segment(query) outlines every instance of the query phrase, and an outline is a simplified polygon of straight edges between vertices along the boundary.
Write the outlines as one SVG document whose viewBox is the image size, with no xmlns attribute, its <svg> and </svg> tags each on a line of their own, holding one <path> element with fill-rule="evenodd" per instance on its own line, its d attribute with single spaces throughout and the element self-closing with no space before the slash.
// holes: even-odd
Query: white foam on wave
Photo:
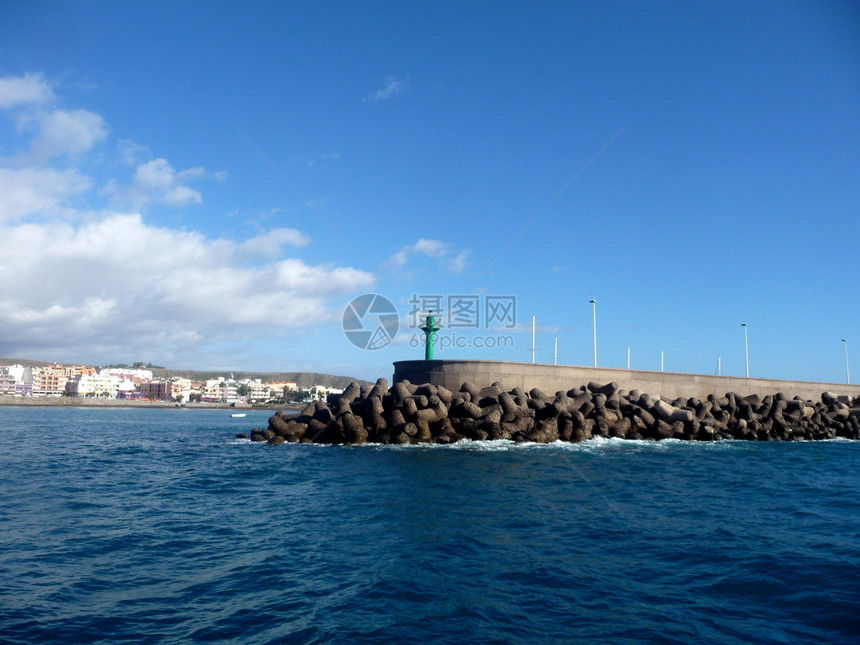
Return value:
<svg viewBox="0 0 860 645">
<path fill-rule="evenodd" d="M 525 442 L 518 443 L 510 440 L 491 440 L 475 441 L 464 439 L 452 444 L 436 444 L 428 443 L 399 445 L 401 444 L 365 444 L 365 446 L 383 449 L 406 450 L 455 450 L 475 452 L 507 452 L 512 451 L 605 453 L 610 452 L 636 452 L 656 450 L 661 451 L 691 449 L 703 449 L 707 450 L 732 448 L 729 444 L 735 444 L 739 442 L 720 441 L 708 442 L 667 439 L 659 441 L 636 440 L 596 437 L 586 441 L 574 443 L 559 440 L 548 444 Z"/>
<path fill-rule="evenodd" d="M 589 440 L 573 443 L 560 440 L 546 444 L 530 442 L 517 442 L 510 440 L 488 440 L 476 441 L 464 439 L 452 444 L 421 443 L 417 444 L 391 444 L 371 443 L 347 445 L 320 443 L 284 443 L 279 445 L 286 448 L 307 447 L 311 449 L 347 448 L 354 449 L 371 449 L 404 451 L 425 450 L 446 450 L 480 452 L 539 451 L 602 453 L 613 452 L 667 451 L 688 450 L 715 450 L 738 449 L 751 442 L 727 439 L 713 442 L 666 439 L 655 441 L 596 437 Z M 252 445 L 267 446 L 267 442 L 253 442 L 249 439 L 233 439 L 232 445 Z M 825 441 L 851 441 L 846 439 L 838 438 Z"/>
<path fill-rule="evenodd" d="M 464 439 L 452 444 L 421 443 L 417 444 L 391 444 L 371 443 L 346 445 L 321 443 L 283 443 L 278 446 L 287 449 L 330 449 L 345 448 L 359 450 L 430 451 L 503 452 L 517 451 L 522 452 L 573 452 L 603 454 L 625 452 L 649 452 L 735 450 L 743 450 L 766 443 L 770 445 L 847 443 L 860 445 L 860 442 L 839 437 L 831 439 L 811 441 L 776 442 L 760 442 L 730 439 L 714 441 L 695 441 L 675 439 L 663 439 L 658 441 L 595 437 L 589 440 L 575 443 L 560 440 L 546 444 L 530 442 L 517 442 L 510 440 L 490 440 L 476 441 Z M 247 445 L 268 446 L 267 442 L 253 442 L 248 439 L 236 439 L 229 442 L 233 445 Z"/>
</svg>

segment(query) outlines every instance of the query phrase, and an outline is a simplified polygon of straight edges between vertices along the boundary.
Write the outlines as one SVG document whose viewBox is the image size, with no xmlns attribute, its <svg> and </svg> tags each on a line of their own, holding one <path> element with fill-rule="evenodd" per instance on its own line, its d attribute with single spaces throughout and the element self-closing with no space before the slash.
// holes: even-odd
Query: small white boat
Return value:
<svg viewBox="0 0 860 645">
<path fill-rule="evenodd" d="M 230 417 L 237 418 L 243 418 L 247 415 L 244 413 L 234 413 L 230 415 L 232 416 Z"/>
</svg>

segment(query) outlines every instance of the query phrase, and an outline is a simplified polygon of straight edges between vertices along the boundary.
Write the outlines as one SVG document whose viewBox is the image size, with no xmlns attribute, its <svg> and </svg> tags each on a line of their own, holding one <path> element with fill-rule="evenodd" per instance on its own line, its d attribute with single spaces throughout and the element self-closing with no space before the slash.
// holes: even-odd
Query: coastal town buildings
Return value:
<svg viewBox="0 0 860 645">
<path fill-rule="evenodd" d="M 31 397 L 59 397 L 113 399 L 143 399 L 183 403 L 198 401 L 222 404 L 253 403 L 275 403 L 323 400 L 330 394 L 343 392 L 342 390 L 322 385 L 302 389 L 294 382 L 265 382 L 261 379 L 237 379 L 232 375 L 195 382 L 186 377 L 154 378 L 152 370 L 146 369 L 109 367 L 100 369 L 93 366 L 54 364 L 30 367 L 17 364 L 0 366 L 0 396 Z"/>
<path fill-rule="evenodd" d="M 248 401 L 264 401 L 268 399 L 270 390 L 267 384 L 262 383 L 261 379 L 255 379 L 253 380 L 249 380 L 245 383 L 248 389 L 247 394 Z"/>
<path fill-rule="evenodd" d="M 265 384 L 268 388 L 270 398 L 286 397 L 288 394 L 298 392 L 299 388 L 295 382 L 270 382 Z"/>
<path fill-rule="evenodd" d="M 65 396 L 78 397 L 90 397 L 112 399 L 122 398 L 127 399 L 136 398 L 137 385 L 129 379 L 119 376 L 100 372 L 96 374 L 77 375 L 68 380 L 65 387 Z"/>
<path fill-rule="evenodd" d="M 211 379 L 206 381 L 201 388 L 201 401 L 208 402 L 222 402 L 222 395 L 226 395 L 228 392 L 228 386 L 226 385 L 224 377 L 220 377 L 217 379 Z"/>
<path fill-rule="evenodd" d="M 319 385 L 316 385 L 312 388 L 310 388 L 304 392 L 303 400 L 308 402 L 320 400 L 324 402 L 329 394 L 340 394 L 344 391 L 341 389 Z"/>
<path fill-rule="evenodd" d="M 138 382 L 149 381 L 153 379 L 153 371 L 146 369 L 122 368 L 101 368 L 98 373 L 103 374 L 117 376 L 125 378 L 134 382 Z"/>
<path fill-rule="evenodd" d="M 20 365 L 0 366 L 0 395 L 11 396 L 32 396 L 33 392 L 33 373 L 32 368 Z"/>
<path fill-rule="evenodd" d="M 231 374 L 230 379 L 220 379 L 219 387 L 220 393 L 220 403 L 236 403 L 239 399 L 238 389 L 239 383 L 233 379 Z"/>
<path fill-rule="evenodd" d="M 0 395 L 15 395 L 15 378 L 4 373 L 0 373 Z"/>
<path fill-rule="evenodd" d="M 171 399 L 177 401 L 189 401 L 192 389 L 191 380 L 187 378 L 177 377 L 170 378 L 171 392 Z"/>
<path fill-rule="evenodd" d="M 165 401 L 172 400 L 172 389 L 170 380 L 152 380 L 154 381 L 141 382 L 138 386 L 138 390 L 142 398 L 153 400 L 161 400 Z"/>
<path fill-rule="evenodd" d="M 33 368 L 33 396 L 62 396 L 65 392 L 65 386 L 69 379 L 78 376 L 95 374 L 96 368 L 89 366 L 82 366 L 53 364 L 49 366 Z"/>
</svg>

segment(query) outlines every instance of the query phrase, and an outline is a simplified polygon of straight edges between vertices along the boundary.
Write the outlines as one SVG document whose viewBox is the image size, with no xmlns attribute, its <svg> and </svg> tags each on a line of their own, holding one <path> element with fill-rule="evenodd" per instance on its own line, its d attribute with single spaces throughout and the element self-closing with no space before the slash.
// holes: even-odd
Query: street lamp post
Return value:
<svg viewBox="0 0 860 645">
<path fill-rule="evenodd" d="M 591 298 L 590 302 L 593 306 L 593 366 L 597 368 L 597 345 L 596 322 L 596 300 Z"/>
<path fill-rule="evenodd" d="M 740 325 L 744 328 L 745 346 L 745 358 L 746 374 L 746 378 L 749 378 L 749 367 L 748 346 L 747 324 L 743 323 Z"/>
<path fill-rule="evenodd" d="M 533 313 L 532 318 L 532 347 L 531 351 L 532 357 L 532 362 L 534 365 L 535 361 L 535 316 Z"/>
<path fill-rule="evenodd" d="M 845 350 L 846 370 L 846 383 L 850 385 L 850 376 L 849 361 L 848 354 L 847 339 L 843 338 L 841 341 L 844 345 Z"/>
</svg>

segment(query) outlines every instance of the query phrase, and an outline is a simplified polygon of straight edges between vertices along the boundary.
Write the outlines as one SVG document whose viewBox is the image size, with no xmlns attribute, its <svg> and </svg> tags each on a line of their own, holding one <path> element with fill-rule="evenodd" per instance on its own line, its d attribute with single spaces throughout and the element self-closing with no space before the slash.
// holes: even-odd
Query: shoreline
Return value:
<svg viewBox="0 0 860 645">
<path fill-rule="evenodd" d="M 164 401 L 146 401 L 115 399 L 104 399 L 61 397 L 28 397 L 0 396 L 0 406 L 38 407 L 51 408 L 57 407 L 64 408 L 137 408 L 146 409 L 150 408 L 167 409 L 211 409 L 230 410 L 237 413 L 258 410 L 301 409 L 301 404 L 292 405 L 286 404 L 248 404 L 234 405 L 226 403 L 197 402 L 180 403 Z"/>
</svg>

